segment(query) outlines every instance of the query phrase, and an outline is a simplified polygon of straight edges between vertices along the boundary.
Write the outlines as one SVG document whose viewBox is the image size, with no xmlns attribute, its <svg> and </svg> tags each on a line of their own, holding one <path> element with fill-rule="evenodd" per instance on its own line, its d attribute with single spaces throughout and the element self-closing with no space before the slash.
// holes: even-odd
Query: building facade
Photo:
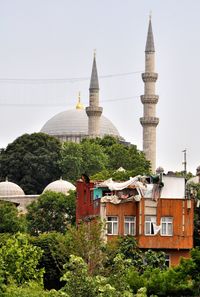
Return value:
<svg viewBox="0 0 200 297">
<path fill-rule="evenodd" d="M 100 182 L 94 182 L 86 183 L 81 180 L 77 181 L 77 206 L 76 210 L 77 224 L 81 221 L 89 221 L 95 218 L 100 217 L 106 224 L 106 231 L 104 235 L 105 240 L 110 240 L 119 236 L 131 235 L 135 237 L 138 243 L 139 248 L 143 250 L 152 249 L 156 251 L 165 251 L 170 265 L 174 266 L 178 264 L 181 257 L 189 257 L 190 250 L 193 246 L 193 239 L 194 201 L 192 197 L 185 197 L 185 179 L 180 177 L 163 176 L 161 181 L 160 177 L 156 182 L 151 180 L 151 178 L 138 177 L 131 179 L 127 182 L 115 183 L 111 180 Z"/>
</svg>

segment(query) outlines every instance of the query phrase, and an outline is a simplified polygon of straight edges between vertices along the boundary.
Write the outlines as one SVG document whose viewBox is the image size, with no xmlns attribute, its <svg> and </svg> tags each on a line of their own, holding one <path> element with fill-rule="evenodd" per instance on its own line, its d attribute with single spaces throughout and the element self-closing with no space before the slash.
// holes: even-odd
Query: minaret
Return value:
<svg viewBox="0 0 200 297">
<path fill-rule="evenodd" d="M 143 151 L 146 157 L 151 163 L 152 172 L 155 173 L 156 163 L 156 128 L 159 122 L 159 118 L 156 117 L 156 105 L 160 96 L 155 95 L 155 84 L 158 78 L 158 74 L 154 72 L 155 66 L 155 52 L 153 34 L 152 30 L 151 17 L 150 17 L 146 44 L 145 53 L 145 73 L 142 73 L 142 77 L 144 84 L 144 95 L 141 96 L 141 101 L 143 104 L 143 116 L 140 120 L 140 122 L 143 127 Z"/>
<path fill-rule="evenodd" d="M 88 118 L 88 134 L 90 138 L 98 137 L 100 134 L 100 119 L 103 109 L 102 107 L 99 107 L 99 86 L 97 69 L 96 64 L 96 55 L 94 52 L 94 57 L 93 62 L 92 71 L 90 83 L 89 94 L 89 105 L 90 106 L 86 107 L 86 111 Z"/>
</svg>

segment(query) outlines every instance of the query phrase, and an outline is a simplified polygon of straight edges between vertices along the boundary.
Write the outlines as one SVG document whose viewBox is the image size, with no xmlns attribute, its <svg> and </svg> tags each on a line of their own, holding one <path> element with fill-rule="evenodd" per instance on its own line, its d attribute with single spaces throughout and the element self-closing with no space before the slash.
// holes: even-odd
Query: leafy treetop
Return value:
<svg viewBox="0 0 200 297">
<path fill-rule="evenodd" d="M 7 148 L 0 153 L 0 179 L 2 180 L 8 177 L 12 181 L 16 183 L 28 194 L 40 194 L 44 190 L 45 186 L 54 180 L 59 178 L 61 174 L 58 164 L 60 157 L 61 144 L 57 139 L 51 136 L 47 135 L 43 133 L 35 133 L 31 134 L 25 134 L 17 138 L 17 139 L 7 146 Z"/>
</svg>

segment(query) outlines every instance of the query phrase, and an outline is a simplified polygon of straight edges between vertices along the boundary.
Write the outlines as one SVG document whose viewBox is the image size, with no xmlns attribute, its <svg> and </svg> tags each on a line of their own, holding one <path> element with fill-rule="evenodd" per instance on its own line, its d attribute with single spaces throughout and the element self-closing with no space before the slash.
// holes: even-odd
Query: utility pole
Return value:
<svg viewBox="0 0 200 297">
<path fill-rule="evenodd" d="M 187 154 L 186 156 L 187 150 L 186 149 L 182 151 L 184 154 L 184 161 L 182 163 L 184 167 L 184 173 L 186 179 L 187 169 Z"/>
</svg>

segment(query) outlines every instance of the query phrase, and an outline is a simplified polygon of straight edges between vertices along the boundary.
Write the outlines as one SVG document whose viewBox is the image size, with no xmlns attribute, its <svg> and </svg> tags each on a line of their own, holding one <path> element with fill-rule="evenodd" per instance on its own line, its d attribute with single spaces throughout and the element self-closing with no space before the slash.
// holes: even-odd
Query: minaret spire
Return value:
<svg viewBox="0 0 200 297">
<path fill-rule="evenodd" d="M 96 62 L 96 50 L 94 50 L 94 56 L 93 60 L 92 71 L 90 83 L 90 90 L 93 89 L 99 90 L 99 87 L 98 76 Z"/>
<path fill-rule="evenodd" d="M 140 120 L 140 122 L 143 127 L 143 150 L 147 158 L 151 163 L 152 172 L 155 172 L 156 164 L 156 128 L 159 122 L 159 118 L 156 117 L 156 105 L 160 96 L 155 95 L 155 84 L 158 78 L 158 74 L 154 72 L 155 68 L 155 51 L 153 35 L 151 20 L 150 16 L 149 21 L 148 31 L 145 50 L 145 73 L 142 73 L 142 77 L 144 84 L 144 95 L 141 96 L 141 101 L 143 104 L 143 116 Z"/>
<path fill-rule="evenodd" d="M 96 63 L 96 52 L 94 52 L 94 56 L 93 61 L 91 78 L 90 82 L 89 93 L 89 105 L 90 106 L 86 107 L 86 111 L 88 118 L 88 133 L 89 137 L 96 137 L 100 136 L 100 119 L 103 109 L 102 107 L 99 107 L 99 85 L 97 68 Z"/>
<path fill-rule="evenodd" d="M 152 29 L 151 18 L 151 14 L 149 17 L 149 24 L 147 38 L 145 50 L 145 52 L 150 52 L 148 53 L 153 52 L 151 53 L 155 52 L 154 43 L 153 33 Z"/>
</svg>

